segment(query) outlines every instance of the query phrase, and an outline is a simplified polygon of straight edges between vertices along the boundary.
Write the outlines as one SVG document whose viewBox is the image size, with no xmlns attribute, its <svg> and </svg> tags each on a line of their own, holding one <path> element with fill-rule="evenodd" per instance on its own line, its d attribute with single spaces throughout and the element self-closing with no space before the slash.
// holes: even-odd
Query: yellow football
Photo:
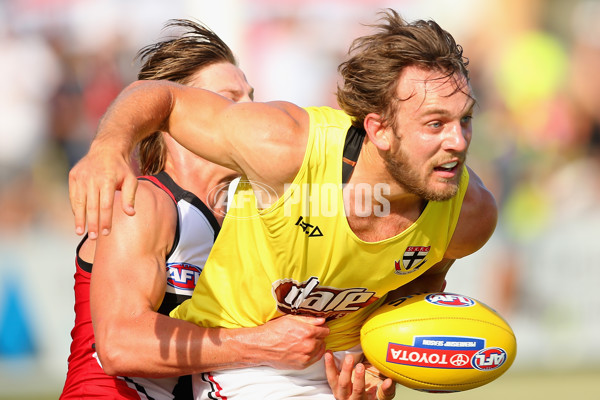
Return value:
<svg viewBox="0 0 600 400">
<path fill-rule="evenodd" d="M 361 343 L 366 359 L 385 375 L 410 388 L 427 392 L 458 392 L 482 386 L 501 376 L 513 363 L 516 353 L 516 338 L 509 324 L 495 311 L 481 302 L 465 295 L 443 292 L 403 297 L 383 305 L 370 316 L 361 329 Z"/>
</svg>

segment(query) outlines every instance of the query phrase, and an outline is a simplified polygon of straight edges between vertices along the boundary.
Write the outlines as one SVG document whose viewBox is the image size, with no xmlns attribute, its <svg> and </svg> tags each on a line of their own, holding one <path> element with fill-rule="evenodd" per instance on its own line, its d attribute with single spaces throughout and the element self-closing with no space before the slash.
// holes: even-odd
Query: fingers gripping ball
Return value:
<svg viewBox="0 0 600 400">
<path fill-rule="evenodd" d="M 497 313 L 486 305 L 470 297 L 452 293 L 440 292 L 408 296 L 383 305 L 370 316 L 361 329 L 361 343 L 366 358 L 385 375 L 407 387 L 426 392 L 452 392 L 468 390 L 487 384 L 500 376 L 511 366 L 516 354 L 516 338 L 509 324 Z"/>
</svg>

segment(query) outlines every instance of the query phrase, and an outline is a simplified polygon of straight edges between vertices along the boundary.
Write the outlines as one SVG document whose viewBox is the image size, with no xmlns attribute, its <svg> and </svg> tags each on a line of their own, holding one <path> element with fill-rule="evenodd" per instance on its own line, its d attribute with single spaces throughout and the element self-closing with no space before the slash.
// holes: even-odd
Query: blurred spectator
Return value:
<svg viewBox="0 0 600 400">
<path fill-rule="evenodd" d="M 3 61 L 0 65 L 0 85 L 2 92 L 0 99 L 0 118 L 3 122 L 0 128 L 2 143 L 0 147 L 0 185 L 8 180 L 15 174 L 27 169 L 40 153 L 46 142 L 45 132 L 49 116 L 48 101 L 60 78 L 60 65 L 58 59 L 39 32 L 17 32 L 7 19 L 0 24 L 0 45 Z"/>
</svg>

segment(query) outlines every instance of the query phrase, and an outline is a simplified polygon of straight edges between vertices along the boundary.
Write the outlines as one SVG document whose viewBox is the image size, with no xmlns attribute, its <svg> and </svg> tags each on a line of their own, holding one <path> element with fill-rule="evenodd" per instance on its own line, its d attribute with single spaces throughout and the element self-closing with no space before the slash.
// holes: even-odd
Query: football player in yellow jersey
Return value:
<svg viewBox="0 0 600 400">
<path fill-rule="evenodd" d="M 294 197 L 294 183 L 317 183 L 321 175 L 329 179 L 339 171 L 338 185 L 342 183 L 342 167 L 330 162 L 330 144 L 342 163 L 339 140 L 354 128 L 361 132 L 357 158 L 346 163 L 354 167 L 341 191 L 344 213 L 338 207 L 334 222 L 322 222 L 341 231 L 345 242 L 316 262 L 325 263 L 329 255 L 335 260 L 330 271 L 321 265 L 317 276 L 310 276 L 315 255 L 299 260 L 288 254 L 294 265 L 279 266 L 290 270 L 278 275 L 275 263 L 264 275 L 282 276 L 272 284 L 273 298 L 251 316 L 235 306 L 218 315 L 227 324 L 262 323 L 288 310 L 306 310 L 319 304 L 318 311 L 329 318 L 332 333 L 345 333 L 333 327 L 356 315 L 392 290 L 399 294 L 441 290 L 453 261 L 473 253 L 485 244 L 495 229 L 497 214 L 496 202 L 477 175 L 466 166 L 466 156 L 472 135 L 471 120 L 475 103 L 470 86 L 466 60 L 452 36 L 432 21 L 405 22 L 394 10 L 387 10 L 375 33 L 357 39 L 352 46 L 349 57 L 340 67 L 343 81 L 338 91 L 338 103 L 343 111 L 306 109 L 284 102 L 237 104 L 210 92 L 165 82 L 137 82 L 126 88 L 106 113 L 88 155 L 70 173 L 70 192 L 77 232 L 82 234 L 87 215 L 88 231 L 109 235 L 114 189 L 122 189 L 122 210 L 132 215 L 136 182 L 128 166 L 129 155 L 135 143 L 158 129 L 167 131 L 181 144 L 202 157 L 242 173 L 248 182 L 235 196 L 268 188 L 274 196 L 255 196 L 255 215 L 247 220 L 262 220 L 269 238 L 246 236 L 243 243 L 224 242 L 230 247 L 240 247 L 253 254 L 246 242 L 264 247 L 281 232 L 291 238 L 290 246 L 304 245 L 308 254 L 317 238 L 331 235 L 303 214 L 290 223 L 299 229 L 288 235 L 289 226 L 278 225 L 285 212 L 285 202 Z M 336 398 L 362 398 L 353 392 L 349 376 L 353 363 L 346 357 L 339 374 L 329 352 L 323 361 Z M 360 285 L 351 280 L 368 270 L 377 278 L 387 273 L 379 260 L 379 249 L 387 247 L 397 248 L 396 272 Z M 180 316 L 210 326 L 217 319 L 195 311 L 194 295 Z M 375 249 L 372 264 L 354 265 L 356 248 Z M 386 187 L 366 208 L 358 189 Z M 213 267 L 209 261 L 198 286 L 206 284 Z M 285 248 L 276 248 L 266 262 L 276 261 Z M 326 294 L 336 298 L 335 304 L 321 307 Z M 433 216 L 443 217 L 441 228 L 436 231 Z M 357 363 L 355 371 L 361 381 L 365 367 Z M 348 287 L 354 297 L 336 299 Z M 266 260 L 249 258 L 252 269 Z M 321 298 L 309 298 L 314 288 Z M 441 236 L 429 243 L 431 233 Z M 279 297 L 277 289 L 284 287 L 284 296 Z M 236 224 L 250 215 L 242 213 Z M 236 249 L 238 260 L 245 257 Z M 343 312 L 333 313 L 340 304 Z M 264 235 L 261 227 L 253 233 Z"/>
</svg>

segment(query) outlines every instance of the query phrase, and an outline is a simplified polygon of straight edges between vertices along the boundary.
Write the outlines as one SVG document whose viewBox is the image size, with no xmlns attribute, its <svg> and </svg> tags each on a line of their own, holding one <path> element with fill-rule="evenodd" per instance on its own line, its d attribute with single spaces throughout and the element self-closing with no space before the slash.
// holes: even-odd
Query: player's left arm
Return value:
<svg viewBox="0 0 600 400">
<path fill-rule="evenodd" d="M 498 215 L 497 205 L 493 196 L 473 170 L 467 167 L 469 172 L 469 184 L 463 202 L 457 225 L 443 259 L 424 273 L 418 278 L 388 294 L 388 298 L 395 298 L 417 293 L 443 291 L 445 287 L 445 277 L 455 260 L 469 255 L 477 251 L 484 246 L 494 232 L 496 226 Z"/>
<path fill-rule="evenodd" d="M 474 253 L 484 246 L 490 238 L 495 230 L 498 218 L 498 209 L 493 194 L 487 189 L 482 181 L 474 171 L 467 167 L 469 172 L 469 184 L 464 198 L 459 217 L 454 233 L 444 256 L 445 259 L 459 259 Z"/>
</svg>

